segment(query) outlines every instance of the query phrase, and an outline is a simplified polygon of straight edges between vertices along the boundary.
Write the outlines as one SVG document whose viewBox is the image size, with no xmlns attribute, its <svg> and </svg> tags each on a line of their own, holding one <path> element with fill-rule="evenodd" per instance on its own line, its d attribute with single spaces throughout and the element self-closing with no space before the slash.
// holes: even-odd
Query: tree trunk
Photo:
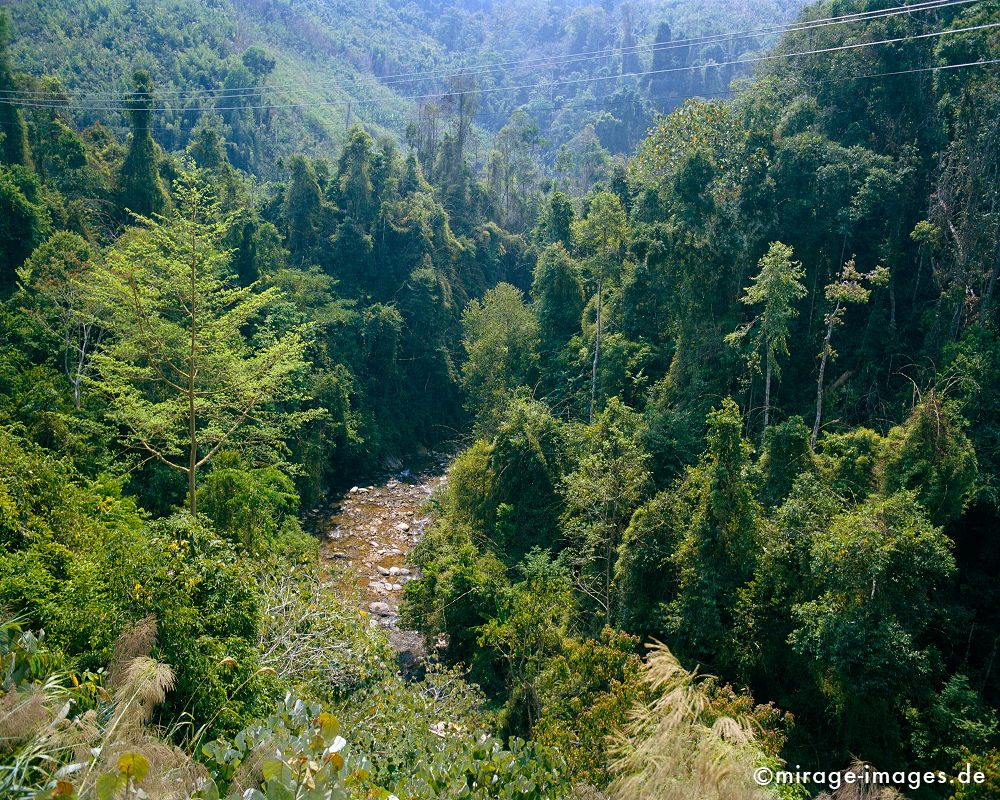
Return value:
<svg viewBox="0 0 1000 800">
<path fill-rule="evenodd" d="M 840 306 L 839 301 L 828 321 L 827 330 L 825 335 L 817 383 L 817 399 L 815 420 L 810 439 L 810 450 L 814 452 L 820 428 L 823 406 L 825 369 L 829 353 L 833 327 Z"/>
<path fill-rule="evenodd" d="M 190 343 L 188 369 L 189 438 L 189 462 L 188 471 L 189 509 L 192 516 L 197 515 L 196 477 L 198 445 L 196 423 L 195 398 L 196 347 L 197 291 L 196 281 L 197 269 L 197 253 L 192 252 L 190 289 L 191 293 L 190 304 Z"/>
<path fill-rule="evenodd" d="M 768 428 L 769 422 L 770 401 L 772 368 L 770 359 L 768 359 L 766 371 L 765 382 L 764 418 L 764 428 Z"/>
<path fill-rule="evenodd" d="M 598 367 L 601 335 L 602 315 L 602 285 L 603 281 L 599 279 L 597 289 L 598 293 L 597 298 L 595 348 L 592 369 L 591 404 L 590 405 L 590 422 L 593 423 L 596 400 L 596 394 L 597 372 Z"/>
<path fill-rule="evenodd" d="M 1000 248 L 998 248 L 994 267 L 981 303 L 981 323 L 988 326 L 991 311 L 993 295 L 997 284 L 1000 279 Z"/>
</svg>

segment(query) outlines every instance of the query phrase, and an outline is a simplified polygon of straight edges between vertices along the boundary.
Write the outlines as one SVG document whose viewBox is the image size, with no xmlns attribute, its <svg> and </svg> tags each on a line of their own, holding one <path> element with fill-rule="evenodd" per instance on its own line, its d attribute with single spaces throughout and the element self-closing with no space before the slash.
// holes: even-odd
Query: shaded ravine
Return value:
<svg viewBox="0 0 1000 800">
<path fill-rule="evenodd" d="M 424 656 L 422 637 L 414 632 L 398 628 L 400 602 L 404 585 L 418 576 L 418 570 L 407 561 L 412 549 L 421 539 L 431 520 L 425 506 L 435 490 L 444 484 L 449 461 L 446 456 L 436 455 L 379 482 L 353 487 L 342 495 L 331 497 L 329 506 L 309 520 L 309 526 L 321 537 L 320 558 L 323 564 L 341 563 L 355 570 L 365 610 L 371 615 L 372 622 L 385 628 L 391 644 L 400 653 L 400 666 L 405 671 L 412 669 Z"/>
</svg>

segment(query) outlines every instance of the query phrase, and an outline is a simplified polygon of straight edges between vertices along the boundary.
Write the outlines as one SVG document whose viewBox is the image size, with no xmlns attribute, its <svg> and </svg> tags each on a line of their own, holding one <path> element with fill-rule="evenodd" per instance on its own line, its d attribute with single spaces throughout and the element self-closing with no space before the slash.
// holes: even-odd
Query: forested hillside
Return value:
<svg viewBox="0 0 1000 800">
<path fill-rule="evenodd" d="M 80 1 L 16 0 L 10 10 L 17 39 L 12 49 L 19 68 L 37 79 L 55 79 L 58 84 L 32 83 L 35 91 L 60 87 L 75 98 L 73 119 L 80 128 L 97 121 L 121 131 L 126 121 L 120 97 L 136 68 L 151 72 L 164 109 L 151 133 L 167 151 L 187 147 L 195 122 L 214 108 L 222 118 L 214 123 L 225 135 L 231 163 L 263 177 L 275 178 L 274 157 L 300 152 L 330 156 L 340 149 L 352 122 L 362 122 L 370 132 L 420 139 L 422 157 L 455 113 L 471 116 L 470 160 L 474 168 L 484 167 L 497 132 L 508 127 L 506 138 L 524 141 L 544 171 L 551 173 L 563 147 L 560 169 L 569 180 L 574 160 L 589 161 L 591 170 L 607 169 L 609 155 L 632 151 L 656 111 L 669 110 L 688 96 L 725 94 L 731 78 L 748 70 L 735 62 L 775 43 L 775 24 L 788 21 L 801 4 L 798 0 L 710 3 L 703 0 L 552 4 L 543 0 L 475 4 L 364 2 L 260 0 Z M 459 105 L 453 92 L 475 87 L 482 91 Z M 733 29 L 765 31 L 750 37 L 723 37 Z M 680 63 L 700 68 L 680 74 L 661 72 Z M 529 117 L 511 119 L 514 110 L 527 108 Z M 420 132 L 405 133 L 415 122 Z"/>
<path fill-rule="evenodd" d="M 815 4 L 565 3 L 96 2 L 17 2 L 0 17 L 0 797 L 297 800 L 823 798 L 890 797 L 976 799 L 1000 796 L 1000 616 L 1000 1 L 938 0 L 906 6 L 839 0 Z M 319 545 L 340 535 L 315 522 L 349 488 L 373 521 L 417 544 L 372 590 L 402 592 L 400 625 L 426 640 L 421 664 L 397 664 L 398 628 L 377 621 L 389 605 L 364 601 L 365 567 Z M 451 454 L 447 478 L 419 514 L 381 506 L 364 482 L 411 479 L 404 466 L 432 451 Z"/>
</svg>

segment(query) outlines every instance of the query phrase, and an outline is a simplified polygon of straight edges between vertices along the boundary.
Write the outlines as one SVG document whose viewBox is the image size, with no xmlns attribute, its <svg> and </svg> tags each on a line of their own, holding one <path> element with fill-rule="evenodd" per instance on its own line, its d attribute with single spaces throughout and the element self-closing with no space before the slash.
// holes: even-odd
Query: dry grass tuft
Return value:
<svg viewBox="0 0 1000 800">
<path fill-rule="evenodd" d="M 118 688 L 133 660 L 139 657 L 148 657 L 152 652 L 158 632 L 157 619 L 152 615 L 148 615 L 123 631 L 115 642 L 107 673 L 107 683 L 110 688 L 114 689 Z"/>
<path fill-rule="evenodd" d="M 233 775 L 230 787 L 230 791 L 241 795 L 247 791 L 257 787 L 262 777 L 261 769 L 264 763 L 269 757 L 273 757 L 273 752 L 268 753 L 265 746 L 259 746 L 248 753 Z"/>
<path fill-rule="evenodd" d="M 131 660 L 124 672 L 124 676 L 114 695 L 116 711 L 112 728 L 123 726 L 128 728 L 145 724 L 150 718 L 153 708 L 164 701 L 167 693 L 173 688 L 175 677 L 172 667 L 147 656 L 138 656 Z"/>
<path fill-rule="evenodd" d="M 18 744 L 30 739 L 43 729 L 52 718 L 53 714 L 44 690 L 39 686 L 32 686 L 20 691 L 10 691 L 0 697 L 0 752 L 10 750 Z"/>
<path fill-rule="evenodd" d="M 831 794 L 825 792 L 817 796 L 816 800 L 907 800 L 904 796 L 892 786 L 855 779 L 855 783 L 849 783 L 845 780 L 841 780 L 841 786 Z M 877 770 L 870 764 L 856 759 L 847 769 L 841 772 L 842 776 L 852 773 L 860 776 L 866 773 L 872 774 Z"/>
<path fill-rule="evenodd" d="M 128 753 L 140 753 L 150 762 L 149 774 L 142 780 L 141 787 L 148 800 L 188 800 L 204 783 L 208 776 L 207 770 L 178 748 L 156 737 L 151 731 L 140 730 L 123 740 L 104 745 L 99 766 L 92 773 L 96 775 L 116 772 L 119 757 Z"/>
<path fill-rule="evenodd" d="M 720 718 L 710 727 L 701 720 L 709 702 L 698 684 L 698 676 L 684 669 L 665 645 L 654 643 L 647 658 L 645 679 L 654 691 L 654 700 L 634 708 L 631 721 L 613 744 L 613 769 L 619 776 L 608 789 L 614 800 L 758 800 L 771 797 L 770 791 L 753 783 L 753 772 L 762 755 L 755 743 L 754 733 L 748 720 Z"/>
</svg>

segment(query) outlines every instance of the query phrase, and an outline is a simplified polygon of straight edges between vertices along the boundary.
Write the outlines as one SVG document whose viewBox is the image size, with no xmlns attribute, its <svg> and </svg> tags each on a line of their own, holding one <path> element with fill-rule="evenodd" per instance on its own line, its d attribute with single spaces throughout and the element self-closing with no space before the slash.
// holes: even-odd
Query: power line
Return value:
<svg viewBox="0 0 1000 800">
<path fill-rule="evenodd" d="M 526 67 L 561 67 L 572 63 L 647 51 L 653 52 L 767 36 L 782 32 L 791 33 L 823 27 L 900 16 L 908 16 L 915 12 L 935 10 L 978 2 L 983 0 L 924 0 L 921 2 L 868 11 L 772 26 L 746 31 L 733 32 L 620 48 L 607 49 L 545 58 L 514 60 L 470 67 L 466 69 L 446 67 L 418 72 L 400 73 L 384 77 L 376 82 L 376 87 L 387 87 L 429 79 L 454 76 L 471 77 L 509 68 Z M 106 92 L 86 90 L 47 91 L 43 90 L 0 90 L 0 94 L 40 99 L 65 96 L 116 97 L 136 98 L 146 96 L 162 96 L 171 95 L 178 99 L 183 96 L 212 95 L 221 98 L 235 98 L 260 95 L 295 88 L 321 90 L 354 86 L 372 78 L 366 77 L 327 84 L 299 83 L 208 89 L 169 90 L 149 92 Z"/>
<path fill-rule="evenodd" d="M 532 89 L 552 89 L 557 87 L 634 77 L 670 74 L 710 68 L 761 63 L 788 58 L 837 52 L 991 29 L 1000 28 L 1000 22 L 996 22 L 897 37 L 869 42 L 862 42 L 788 53 L 780 53 L 703 65 L 691 65 L 604 76 L 593 76 L 536 83 L 414 95 L 401 95 L 400 100 L 423 100 L 474 94 L 478 96 L 507 91 L 522 91 Z M 345 106 L 349 104 L 367 104 L 380 102 L 376 98 L 345 101 L 318 101 L 278 104 L 245 105 L 222 107 L 217 106 L 187 107 L 163 107 L 144 109 L 149 112 L 159 112 L 244 111 Z M 106 105 L 96 106 L 75 106 L 64 103 L 49 103 L 26 101 L 3 98 L 0 103 L 25 107 L 52 108 L 82 111 L 120 111 L 119 107 Z"/>
<path fill-rule="evenodd" d="M 834 78 L 805 81 L 798 80 L 805 87 L 827 83 L 869 79 L 993 65 L 1000 64 L 1000 58 L 962 63 L 938 65 L 897 71 L 841 76 Z M 616 102 L 610 99 L 581 103 L 569 102 L 558 105 L 550 105 L 543 109 L 533 108 L 529 110 L 550 113 L 562 110 L 590 110 L 612 106 Z M 694 95 L 683 93 L 653 96 L 646 98 L 649 102 L 726 97 L 737 94 L 737 90 L 729 89 L 716 92 L 701 93 Z M 497 117 L 510 116 L 510 112 L 502 111 L 481 111 L 475 113 L 474 117 Z M 144 126 L 137 130 L 149 130 L 174 131 L 172 126 Z M 383 110 L 382 116 L 389 114 L 400 120 L 408 119 L 407 115 L 391 110 Z M 125 131 L 133 130 L 130 126 L 122 124 L 102 124 L 103 126 Z M 32 120 L 33 125 L 50 125 L 57 128 L 65 123 Z M 4 125 L 16 125 L 20 123 L 0 123 Z"/>
</svg>

